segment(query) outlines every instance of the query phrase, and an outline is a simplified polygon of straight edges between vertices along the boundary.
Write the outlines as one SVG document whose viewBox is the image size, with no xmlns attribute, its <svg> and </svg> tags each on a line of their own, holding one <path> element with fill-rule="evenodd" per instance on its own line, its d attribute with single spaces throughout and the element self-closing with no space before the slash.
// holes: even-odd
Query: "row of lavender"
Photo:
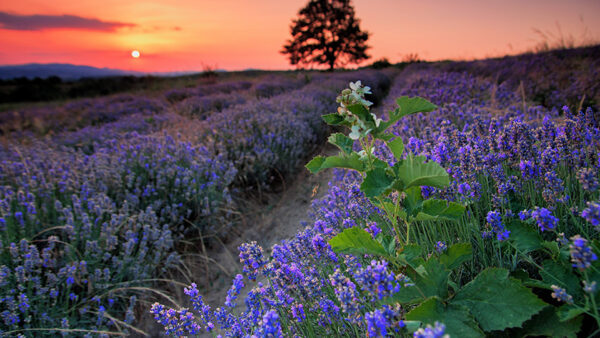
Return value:
<svg viewBox="0 0 600 338">
<path fill-rule="evenodd" d="M 332 110 L 331 99 L 351 76 L 367 77 L 374 86 L 389 86 L 389 77 L 382 73 L 363 72 L 359 75 L 340 74 L 325 78 L 315 75 L 315 80 L 301 88 L 257 99 L 209 115 L 209 121 L 176 117 L 156 132 L 118 134 L 110 130 L 123 122 L 123 118 L 90 129 L 90 136 L 99 138 L 91 149 L 65 146 L 60 138 L 29 140 L 27 145 L 9 144 L 1 148 L 0 178 L 0 329 L 3 334 L 47 335 L 64 334 L 91 334 L 95 332 L 131 332 L 135 330 L 135 305 L 149 295 L 170 296 L 151 287 L 169 278 L 174 270 L 185 272 L 179 251 L 182 238 L 218 236 L 225 233 L 232 226 L 231 213 L 235 211 L 236 192 L 252 177 L 252 183 L 263 187 L 271 183 L 271 176 L 257 176 L 263 172 L 289 173 L 302 159 L 301 155 L 311 151 L 323 140 L 325 128 L 318 122 L 320 115 Z M 160 118 L 166 113 L 157 113 L 151 117 Z M 128 115 L 133 119 L 138 113 L 134 112 Z"/>
<path fill-rule="evenodd" d="M 448 63 L 440 68 L 449 71 L 466 71 L 479 76 L 484 75 L 499 83 L 504 83 L 517 92 L 521 97 L 524 93 L 532 101 L 550 108 L 554 107 L 559 108 L 566 105 L 575 110 L 586 107 L 600 108 L 600 55 L 600 45 L 580 48 L 549 51 L 551 52 L 526 54 L 510 57 L 464 62 Z"/>
<path fill-rule="evenodd" d="M 108 97 L 81 99 L 62 104 L 54 102 L 44 106 L 34 106 L 5 111 L 0 114 L 0 132 L 11 136 L 52 135 L 63 132 L 70 132 L 115 122 L 126 119 L 131 127 L 137 120 L 139 124 L 132 129 L 120 125 L 121 131 L 142 130 L 148 128 L 140 122 L 150 118 L 165 119 L 164 114 L 168 112 L 178 113 L 182 115 L 204 118 L 212 112 L 216 111 L 257 98 L 267 98 L 302 87 L 308 79 L 283 74 L 281 75 L 268 75 L 247 80 L 226 80 L 214 83 L 202 83 L 194 87 L 172 89 L 163 93 L 137 94 L 121 94 Z"/>
<path fill-rule="evenodd" d="M 240 259 L 244 266 L 244 274 L 236 277 L 223 305 L 214 309 L 204 302 L 194 284 L 185 289 L 193 308 L 171 309 L 156 302 L 150 310 L 168 333 L 177 336 L 207 332 L 229 336 L 380 336 L 413 334 L 419 337 L 442 337 L 445 329 L 453 336 L 477 337 L 502 328 L 508 336 L 556 335 L 594 334 L 599 318 L 597 283 L 600 283 L 599 244 L 600 208 L 600 117 L 590 109 L 573 113 L 566 108 L 561 111 L 532 106 L 523 112 L 520 93 L 486 79 L 460 73 L 408 69 L 398 77 L 383 108 L 395 109 L 395 97 L 420 95 L 442 106 L 432 113 L 415 115 L 400 121 L 393 129 L 394 134 L 402 137 L 409 152 L 422 155 L 445 166 L 451 178 L 450 187 L 443 189 L 427 188 L 422 190 L 423 197 L 435 196 L 467 205 L 467 214 L 457 222 L 419 222 L 408 246 L 398 250 L 407 256 L 444 257 L 458 253 L 445 253 L 453 243 L 469 243 L 473 249 L 471 258 L 452 274 L 441 266 L 423 271 L 419 280 L 407 281 L 398 266 L 368 255 L 346 255 L 333 252 L 329 240 L 347 228 L 360 225 L 375 237 L 393 227 L 382 211 L 365 198 L 359 187 L 362 177 L 353 172 L 337 171 L 327 196 L 314 202 L 314 222 L 290 240 L 273 246 L 269 256 L 255 242 L 240 246 Z M 488 319 L 487 324 L 475 321 L 467 308 L 440 302 L 436 295 L 419 306 L 401 300 L 418 299 L 423 292 L 431 294 L 443 285 L 454 292 L 471 282 L 480 271 L 505 271 L 497 268 L 507 269 L 521 290 L 527 290 L 521 283 L 535 289 L 538 299 L 528 290 L 529 304 L 523 299 L 496 298 L 498 314 L 477 314 Z M 253 287 L 244 300 L 245 308 L 237 309 L 238 294 L 245 285 Z M 396 161 L 388 149 L 379 143 L 376 154 L 392 163 Z M 509 325 L 491 325 L 494 316 L 522 319 Z M 259 274 L 267 283 L 255 282 Z M 472 311 L 485 305 L 474 303 Z"/>
</svg>

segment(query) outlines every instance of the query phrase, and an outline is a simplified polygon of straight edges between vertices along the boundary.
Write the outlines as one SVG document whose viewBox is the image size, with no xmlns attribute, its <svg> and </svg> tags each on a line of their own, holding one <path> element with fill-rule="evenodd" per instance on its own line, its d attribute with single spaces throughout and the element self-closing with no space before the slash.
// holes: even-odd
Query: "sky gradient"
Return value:
<svg viewBox="0 0 600 338">
<path fill-rule="evenodd" d="M 233 70 L 252 68 L 269 69 L 293 69 L 284 55 L 278 53 L 290 35 L 288 26 L 308 0 L 256 0 L 252 1 L 216 0 L 125 1 L 119 0 L 56 0 L 50 1 L 21 0 L 0 4 L 0 64 L 49 63 L 67 63 L 141 71 L 159 72 L 201 70 L 205 67 Z M 357 16 L 361 21 L 361 28 L 371 33 L 369 53 L 372 57 L 366 64 L 384 56 L 393 62 L 401 61 L 406 54 L 415 53 L 425 60 L 468 59 L 515 54 L 532 48 L 543 39 L 534 29 L 555 35 L 573 36 L 577 42 L 600 39 L 600 0 L 565 1 L 561 0 L 455 0 L 451 1 L 429 0 L 414 1 L 396 0 L 353 0 Z M 142 57 L 135 59 L 131 57 L 131 50 L 139 50 Z"/>
</svg>

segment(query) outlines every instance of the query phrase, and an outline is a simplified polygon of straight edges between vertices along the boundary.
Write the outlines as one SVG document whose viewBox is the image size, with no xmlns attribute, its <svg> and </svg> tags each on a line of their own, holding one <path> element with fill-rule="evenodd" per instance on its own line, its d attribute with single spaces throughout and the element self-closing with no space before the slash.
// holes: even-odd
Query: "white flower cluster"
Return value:
<svg viewBox="0 0 600 338">
<path fill-rule="evenodd" d="M 357 81 L 355 82 L 350 82 L 349 88 L 343 90 L 336 100 L 340 105 L 337 110 L 338 114 L 344 116 L 346 120 L 352 124 L 349 136 L 351 139 L 355 140 L 366 136 L 372 129 L 367 128 L 364 121 L 347 109 L 348 106 L 356 104 L 362 104 L 367 110 L 373 103 L 364 98 L 366 94 L 371 94 L 370 87 L 366 86 L 362 86 L 361 81 Z M 378 118 L 375 114 L 371 113 L 376 126 L 378 127 L 382 120 Z"/>
</svg>

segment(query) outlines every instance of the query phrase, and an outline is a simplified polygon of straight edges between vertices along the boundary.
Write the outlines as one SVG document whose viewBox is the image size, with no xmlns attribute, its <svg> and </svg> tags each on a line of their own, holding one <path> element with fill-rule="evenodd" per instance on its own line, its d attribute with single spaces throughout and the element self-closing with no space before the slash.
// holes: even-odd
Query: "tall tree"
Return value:
<svg viewBox="0 0 600 338">
<path fill-rule="evenodd" d="M 311 0 L 298 14 L 298 18 L 293 21 L 290 27 L 292 37 L 283 47 L 282 54 L 287 54 L 292 65 L 307 65 L 312 64 L 327 65 L 331 71 L 337 66 L 341 66 L 351 63 L 358 63 L 369 58 L 365 51 L 370 48 L 366 43 L 370 34 L 360 29 L 360 20 L 355 17 L 355 11 L 349 0 Z"/>
</svg>

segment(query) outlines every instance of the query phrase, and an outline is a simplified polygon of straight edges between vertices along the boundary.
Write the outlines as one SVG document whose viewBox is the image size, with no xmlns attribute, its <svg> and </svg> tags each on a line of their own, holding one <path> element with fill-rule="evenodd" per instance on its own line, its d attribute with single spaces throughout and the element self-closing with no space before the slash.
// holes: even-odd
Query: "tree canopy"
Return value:
<svg viewBox="0 0 600 338">
<path fill-rule="evenodd" d="M 358 63 L 371 57 L 365 52 L 369 47 L 366 43 L 369 37 L 369 33 L 360 29 L 360 20 L 355 17 L 355 11 L 349 0 L 312 0 L 298 13 L 298 18 L 294 19 L 290 27 L 292 36 L 283 47 L 281 53 L 287 54 L 291 64 L 300 66 L 313 64 L 322 65 L 327 65 L 331 70 L 338 66 L 343 66 L 349 63 Z"/>
</svg>

